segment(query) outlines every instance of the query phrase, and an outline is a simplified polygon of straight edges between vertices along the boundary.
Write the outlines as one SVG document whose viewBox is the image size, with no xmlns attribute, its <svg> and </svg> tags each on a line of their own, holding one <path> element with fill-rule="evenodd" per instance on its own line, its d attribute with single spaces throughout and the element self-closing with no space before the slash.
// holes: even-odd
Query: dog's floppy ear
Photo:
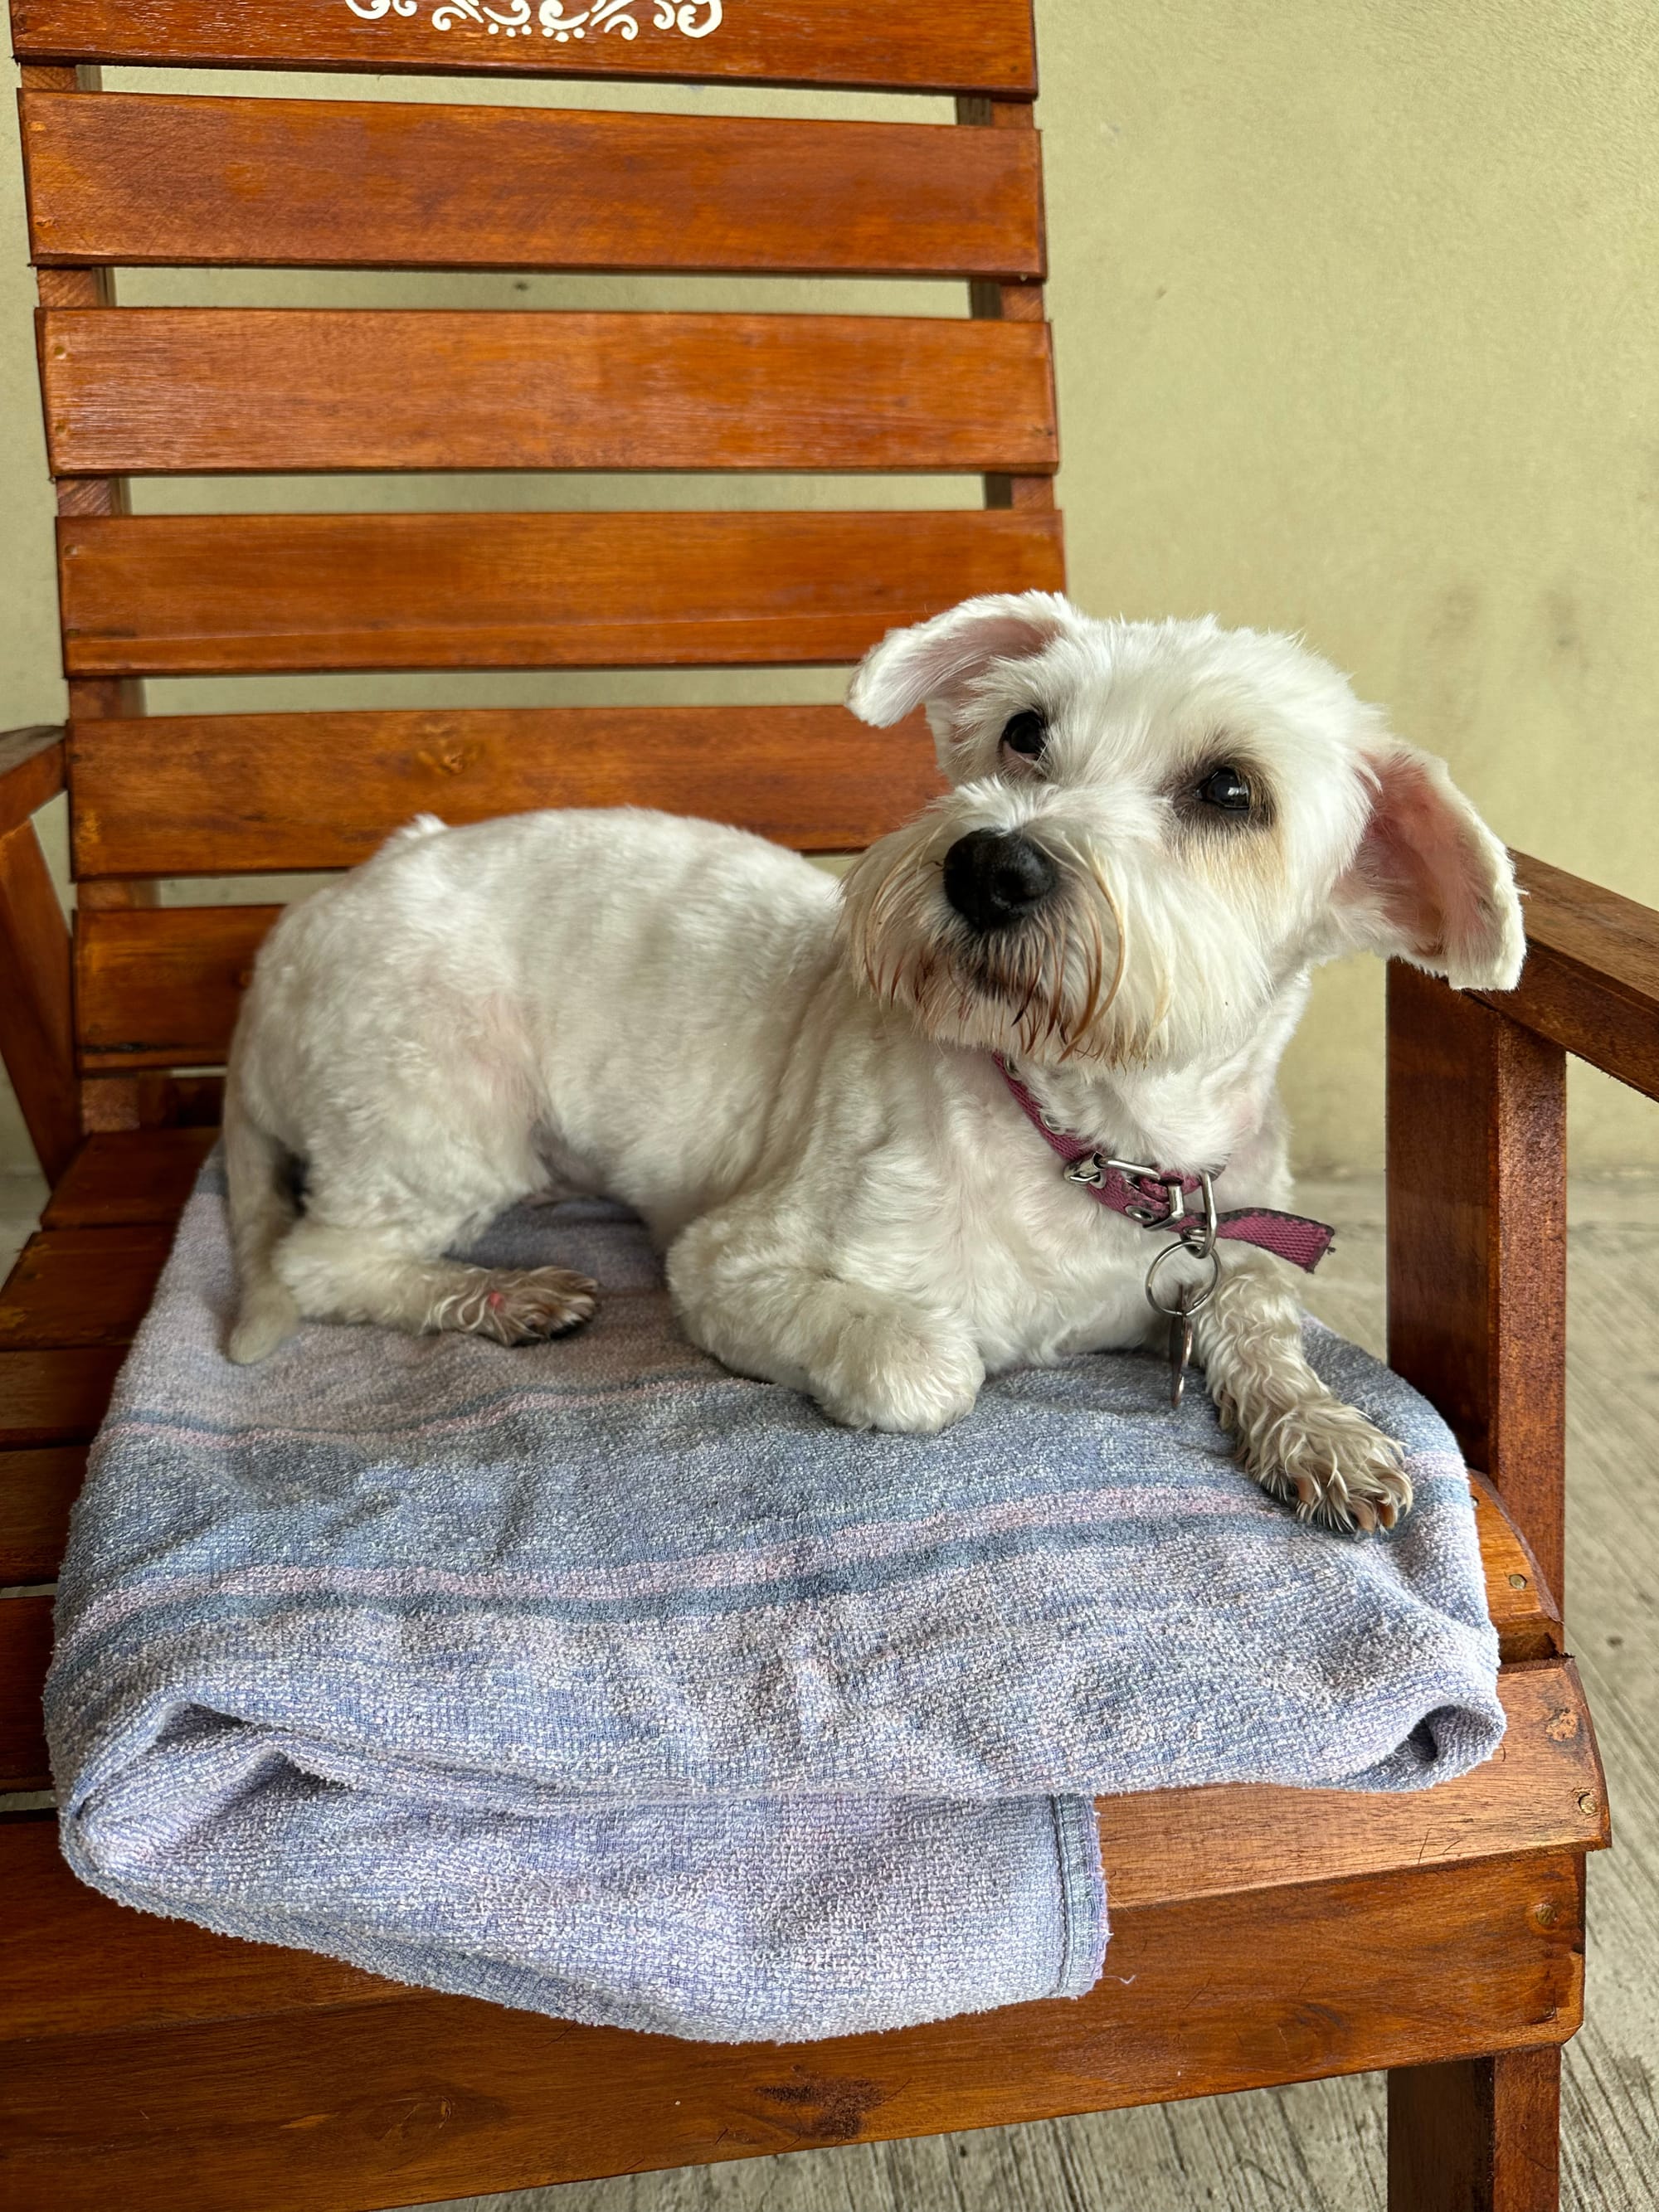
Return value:
<svg viewBox="0 0 1659 2212">
<path fill-rule="evenodd" d="M 948 713 L 962 701 L 969 684 L 995 660 L 1027 656 L 1038 652 L 1078 619 L 1073 611 L 1060 595 L 1034 591 L 1021 594 L 994 594 L 971 599 L 927 622 L 890 633 L 864 657 L 850 684 L 847 704 L 864 721 L 883 728 L 897 724 L 923 702 Z"/>
<path fill-rule="evenodd" d="M 1523 924 L 1509 854 L 1452 781 L 1443 762 L 1391 738 L 1369 752 L 1364 766 L 1372 789 L 1370 812 L 1355 857 L 1334 890 L 1335 913 L 1345 940 L 1423 967 L 1460 988 L 1509 989 L 1517 981 L 1525 951 Z"/>
</svg>

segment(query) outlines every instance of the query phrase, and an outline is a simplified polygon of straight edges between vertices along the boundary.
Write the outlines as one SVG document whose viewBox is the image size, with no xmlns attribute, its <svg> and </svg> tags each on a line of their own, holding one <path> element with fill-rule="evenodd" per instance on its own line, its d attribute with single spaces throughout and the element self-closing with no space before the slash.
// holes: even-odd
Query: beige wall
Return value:
<svg viewBox="0 0 1659 2212">
<path fill-rule="evenodd" d="M 1650 121 L 1659 99 L 1659 49 L 1644 0 L 1519 9 L 1481 0 L 1455 9 L 1399 0 L 1038 0 L 1068 534 L 1074 596 L 1097 611 L 1194 612 L 1302 629 L 1392 710 L 1401 732 L 1441 751 L 1504 836 L 1658 903 L 1653 829 L 1659 773 L 1659 214 Z M 0 726 L 61 713 L 49 558 L 51 513 L 38 430 L 15 146 L 0 148 L 0 515 L 9 587 L 0 608 Z M 808 304 L 804 288 L 460 278 L 148 275 L 122 281 L 127 300 L 514 304 Z M 1304 1166 L 1374 1166 L 1381 1142 L 1379 971 L 1355 963 L 1327 972 L 1287 1072 Z M 786 677 L 398 678 L 150 687 L 157 708 L 343 702 L 834 696 L 839 678 L 811 670 Z M 1585 1079 L 1574 1095 L 1578 1164 L 1659 1163 L 1659 1115 L 1612 1085 Z M 547 478 L 527 489 L 547 504 L 700 504 L 696 478 L 611 483 Z M 629 104 L 889 113 L 877 104 L 634 88 Z M 391 488 L 398 505 L 513 503 L 526 489 L 507 481 L 421 479 Z M 903 312 L 962 312 L 959 293 L 924 287 L 835 287 L 836 303 Z M 268 485 L 143 487 L 143 506 L 276 505 Z M 744 486 L 748 503 L 854 503 L 869 487 L 795 483 Z M 365 487 L 312 481 L 283 489 L 284 504 L 365 504 Z M 876 495 L 900 504 L 972 499 L 974 486 L 889 483 Z M 599 95 L 546 85 L 489 94 L 568 105 Z M 23 1157 L 9 1098 L 0 1101 L 0 1164 Z M 453 96 L 453 88 L 406 79 L 380 88 L 398 97 Z"/>
</svg>

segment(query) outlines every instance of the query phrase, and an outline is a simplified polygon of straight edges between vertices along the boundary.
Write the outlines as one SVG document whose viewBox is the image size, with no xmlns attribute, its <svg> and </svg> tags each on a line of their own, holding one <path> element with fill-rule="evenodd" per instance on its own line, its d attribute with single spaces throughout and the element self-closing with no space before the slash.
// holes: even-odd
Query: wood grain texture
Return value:
<svg viewBox="0 0 1659 2212">
<path fill-rule="evenodd" d="M 342 2006 L 407 2003 L 410 1990 L 317 1954 L 214 1936 L 192 1923 L 125 1909 L 79 1881 L 62 1857 L 55 1822 L 0 1826 L 0 1877 L 9 1907 L 0 1917 L 0 2053 L 13 2038 L 145 2032 L 194 2022 L 234 2020 Z M 90 1972 L 64 1972 L 66 1960 L 86 1961 Z"/>
<path fill-rule="evenodd" d="M 994 468 L 1051 472 L 1058 458 L 1048 328 L 934 318 L 502 311 L 119 308 L 44 313 L 41 342 L 50 465 L 57 475 L 420 471 L 969 472 Z"/>
<path fill-rule="evenodd" d="M 264 2212 L 331 2212 L 858 2141 L 927 2134 L 1522 2045 L 1567 2036 L 1578 2022 L 1583 1990 L 1576 1858 L 1546 1857 L 1123 1912 L 1113 1933 L 1112 1971 L 1088 1997 L 971 2016 L 898 2033 L 791 2047 L 701 2045 L 577 2027 L 441 1996 L 123 2035 L 97 2033 L 10 2043 L 0 2054 L 0 2172 L 23 2203 L 49 2198 L 58 2212 L 165 2201 L 171 2212 L 242 2212 L 255 2194 Z"/>
<path fill-rule="evenodd" d="M 114 304 L 112 270 L 102 265 L 70 268 L 37 268 L 37 294 L 42 310 L 106 308 Z M 118 477 L 60 478 L 54 486 L 57 509 L 59 515 L 105 517 L 127 514 L 131 510 L 127 484 Z M 115 712 L 142 712 L 137 686 L 99 681 L 94 688 L 72 679 L 69 687 L 70 713 L 85 717 Z M 95 68 L 78 74 L 95 80 L 100 73 Z M 77 100 L 88 96 L 87 90 L 71 95 Z M 76 71 L 60 73 L 74 78 Z"/>
<path fill-rule="evenodd" d="M 0 838 L 0 1054 L 42 1170 L 50 1181 L 64 1170 L 79 1143 L 79 1100 L 74 1078 L 69 932 L 33 825 L 27 820 Z"/>
<path fill-rule="evenodd" d="M 145 1129 L 88 1137 L 51 1195 L 40 1219 L 46 1230 L 104 1228 L 175 1222 L 218 1132 L 214 1127 Z"/>
<path fill-rule="evenodd" d="M 60 726 L 35 726 L 0 733 L 0 838 L 9 835 L 21 827 L 64 787 L 64 731 Z"/>
<path fill-rule="evenodd" d="M 359 863 L 393 830 L 423 811 L 455 824 L 544 807 L 644 805 L 726 822 L 805 852 L 858 850 L 910 819 L 942 789 L 931 738 L 920 713 L 896 730 L 872 731 L 837 706 L 362 712 L 155 718 L 81 726 L 73 734 L 72 844 L 77 876 L 88 878 L 333 869 Z"/>
<path fill-rule="evenodd" d="M 36 272 L 38 295 L 42 310 L 106 308 L 114 304 L 113 272 L 106 265 L 63 268 L 38 267 Z M 70 714 L 84 720 L 115 714 L 135 715 L 143 712 L 143 684 L 129 677 L 78 676 L 70 672 L 68 690 Z M 128 514 L 131 503 L 126 480 L 118 477 L 60 478 L 54 487 L 59 517 L 108 519 Z M 99 1116 L 116 1126 L 131 1126 L 141 1119 L 144 1103 L 137 1080 L 125 1078 L 106 1083 L 94 1097 L 82 1082 L 76 1083 L 75 1121 L 76 1133 L 94 1125 Z M 25 64 L 21 71 L 23 94 L 42 93 L 81 100 L 96 97 L 102 88 L 99 66 L 53 69 Z"/>
<path fill-rule="evenodd" d="M 121 1346 L 82 1350 L 0 1351 L 0 1449 L 25 1449 L 88 1443 L 102 1419 L 116 1375 L 126 1354 Z"/>
<path fill-rule="evenodd" d="M 1527 961 L 1518 988 L 1512 993 L 1478 994 L 1492 1007 L 1653 1098 L 1659 1099 L 1659 913 L 1524 854 L 1516 854 L 1517 878 L 1526 893 Z"/>
<path fill-rule="evenodd" d="M 1488 1474 L 1531 1548 L 1553 1594 L 1561 1601 L 1565 1508 L 1565 1075 L 1563 1049 L 1475 1000 L 1396 962 L 1389 968 L 1388 1058 L 1389 1362 L 1435 1403 L 1450 1425 L 1469 1463 Z"/>
<path fill-rule="evenodd" d="M 1439 2064 L 1394 2069 L 1389 2078 L 1388 2156 L 1388 2212 L 1558 2212 L 1559 2202 L 1559 2112 L 1561 2054 L 1557 2045 Z"/>
<path fill-rule="evenodd" d="M 1059 518 L 1043 514 L 901 511 L 887 513 L 352 514 L 59 519 L 60 575 L 66 661 L 72 675 L 488 667 L 800 665 L 852 662 L 889 628 L 921 619 L 978 592 L 1062 587 Z"/>
<path fill-rule="evenodd" d="M 977 320 L 1041 324 L 1046 314 L 1041 280 L 1003 281 L 978 277 L 970 283 L 970 313 Z M 1000 144 L 1036 144 L 1035 117 L 1029 103 L 960 96 L 956 102 L 957 124 Z M 985 505 L 990 509 L 1051 509 L 1055 502 L 1052 477 L 994 471 L 985 475 Z"/>
<path fill-rule="evenodd" d="M 55 1579 L 66 1539 L 70 1509 L 83 1481 L 87 1454 L 83 1447 L 58 1448 L 0 1453 L 0 1584 L 27 1584 Z"/>
<path fill-rule="evenodd" d="M 493 35 L 477 0 L 460 0 L 449 30 L 434 28 L 434 0 L 425 0 L 405 18 L 387 11 L 368 21 L 332 0 L 280 0 L 253 9 L 243 0 L 11 0 L 14 49 L 21 60 L 220 64 L 374 71 L 496 72 L 552 76 L 609 76 L 956 92 L 1036 93 L 1036 57 L 1030 0 L 952 0 L 948 9 L 896 9 L 884 0 L 729 0 L 719 25 L 711 31 L 708 0 L 678 9 L 701 34 L 691 38 L 662 26 L 659 0 L 636 0 L 627 9 L 638 36 L 594 26 L 592 35 Z M 540 11 L 495 0 L 498 18 L 537 20 Z M 562 13 L 575 26 L 586 23 L 589 6 L 568 0 Z"/>
<path fill-rule="evenodd" d="M 28 1241 L 0 1293 L 0 1349 L 37 1349 L 129 1344 L 145 1313 L 173 1240 L 170 1224 L 44 1230 Z"/>
<path fill-rule="evenodd" d="M 129 1135 L 182 1128 L 216 1127 L 222 1120 L 223 1077 L 219 1072 L 123 1073 L 117 1071 L 90 1073 L 82 1079 L 82 1126 L 91 1135 Z M 106 1093 L 115 1102 L 106 1106 L 103 1102 Z"/>
<path fill-rule="evenodd" d="M 44 1735 L 39 1694 L 52 1651 L 53 1600 L 48 1595 L 0 1598 L 0 1790 L 34 1790 L 51 1787 L 50 1765 Z"/>
<path fill-rule="evenodd" d="M 1477 1526 L 1485 1571 L 1487 1601 L 1504 1662 L 1550 1657 L 1565 1649 L 1559 1606 L 1528 1543 L 1505 1513 L 1501 1498 L 1486 1477 L 1475 1473 L 1470 1478 L 1475 1502 Z"/>
<path fill-rule="evenodd" d="M 76 927 L 77 1002 L 83 1067 L 136 1067 L 212 1062 L 224 1057 L 259 944 L 283 909 L 277 906 L 178 908 L 79 914 Z"/>
<path fill-rule="evenodd" d="M 964 133 L 947 126 L 315 100 L 26 93 L 21 112 L 33 258 L 43 264 L 526 269 L 987 277 L 1040 276 L 1044 268 L 1036 134 Z"/>
<path fill-rule="evenodd" d="M 1501 1758 L 1428 1792 L 1363 1800 L 1351 1792 L 1290 1790 L 1255 1784 L 1165 1791 L 1099 1801 L 1098 1814 L 1112 1908 L 1235 1893 L 1560 1846 L 1597 1850 L 1610 1840 L 1607 1799 L 1587 1705 L 1571 1662 L 1556 1659 L 1504 1668 L 1499 1686 L 1510 1725 Z"/>
</svg>

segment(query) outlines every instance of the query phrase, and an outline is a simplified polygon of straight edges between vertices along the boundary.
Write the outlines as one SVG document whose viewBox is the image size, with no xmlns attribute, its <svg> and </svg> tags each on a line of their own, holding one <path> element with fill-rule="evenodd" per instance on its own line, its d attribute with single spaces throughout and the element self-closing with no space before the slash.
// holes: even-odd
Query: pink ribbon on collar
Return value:
<svg viewBox="0 0 1659 2212">
<path fill-rule="evenodd" d="M 1148 1229 L 1176 1228 L 1182 1223 L 1204 1218 L 1188 1213 L 1183 1201 L 1202 1192 L 1200 1176 L 1162 1168 L 1131 1173 L 1121 1164 L 1113 1164 L 1100 1148 L 1047 1122 L 1034 1097 L 999 1054 L 995 1060 L 1008 1088 L 1039 1134 L 1070 1170 L 1087 1161 L 1093 1170 L 1089 1179 L 1072 1178 L 1100 1204 Z M 1262 1207 L 1247 1207 L 1218 1215 L 1216 1235 L 1220 1239 L 1249 1243 L 1312 1273 L 1335 1242 L 1334 1228 L 1309 1218 Z"/>
</svg>

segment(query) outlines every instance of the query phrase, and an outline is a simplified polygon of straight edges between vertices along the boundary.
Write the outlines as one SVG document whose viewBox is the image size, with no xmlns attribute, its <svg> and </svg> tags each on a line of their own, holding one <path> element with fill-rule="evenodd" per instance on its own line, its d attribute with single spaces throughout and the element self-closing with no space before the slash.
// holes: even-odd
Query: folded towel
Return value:
<svg viewBox="0 0 1659 2212">
<path fill-rule="evenodd" d="M 1201 1389 L 1172 1416 L 1162 1363 L 1139 1355 L 1092 1357 L 992 1382 L 972 1416 L 938 1439 L 848 1434 L 793 1393 L 729 1375 L 678 1334 L 641 1230 L 599 1201 L 506 1216 L 479 1252 L 499 1263 L 563 1261 L 599 1279 L 607 1303 L 580 1336 L 536 1348 L 312 1326 L 261 1367 L 237 1369 L 221 1352 L 234 1291 L 218 1163 L 207 1168 L 95 1448 L 63 1577 L 47 1710 L 66 1856 L 82 1878 L 123 1901 L 234 1935 L 322 1951 L 385 1975 L 575 2019 L 717 2039 L 811 2039 L 1087 1990 L 1099 1972 L 1107 1929 L 1093 1796 L 1239 1779 L 1386 1790 L 1420 1787 L 1488 1757 L 1504 1727 L 1469 1494 L 1453 1441 L 1430 1407 L 1364 1354 L 1310 1323 L 1310 1356 L 1331 1384 L 1407 1444 L 1419 1505 L 1394 1535 L 1355 1541 L 1301 1525 L 1240 1474 Z"/>
</svg>

